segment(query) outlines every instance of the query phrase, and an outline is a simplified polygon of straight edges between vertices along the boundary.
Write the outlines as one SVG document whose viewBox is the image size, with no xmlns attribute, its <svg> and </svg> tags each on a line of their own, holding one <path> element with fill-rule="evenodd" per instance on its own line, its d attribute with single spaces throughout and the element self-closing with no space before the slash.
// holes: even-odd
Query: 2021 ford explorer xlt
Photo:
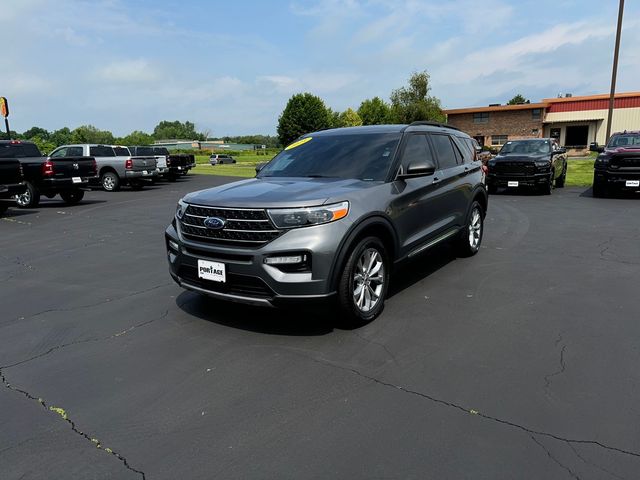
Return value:
<svg viewBox="0 0 640 480">
<path fill-rule="evenodd" d="M 307 134 L 286 148 L 258 172 L 254 178 L 188 194 L 179 201 L 174 220 L 165 233 L 171 276 L 184 288 L 218 298 L 260 305 L 275 305 L 285 300 L 335 298 L 345 318 L 357 324 L 371 320 L 381 312 L 388 289 L 390 274 L 395 263 L 412 258 L 442 241 L 454 239 L 461 255 L 470 256 L 479 251 L 488 201 L 481 162 L 477 161 L 473 141 L 468 135 L 447 126 L 425 122 L 411 124 L 342 128 Z"/>
</svg>

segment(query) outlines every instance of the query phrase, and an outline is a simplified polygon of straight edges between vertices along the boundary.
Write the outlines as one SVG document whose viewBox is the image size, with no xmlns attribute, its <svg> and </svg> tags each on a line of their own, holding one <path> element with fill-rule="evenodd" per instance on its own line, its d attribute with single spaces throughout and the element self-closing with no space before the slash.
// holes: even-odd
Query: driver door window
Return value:
<svg viewBox="0 0 640 480">
<path fill-rule="evenodd" d="M 64 147 L 60 149 L 55 151 L 51 154 L 51 158 L 55 158 L 64 157 L 66 156 L 67 149 L 68 148 Z"/>
</svg>

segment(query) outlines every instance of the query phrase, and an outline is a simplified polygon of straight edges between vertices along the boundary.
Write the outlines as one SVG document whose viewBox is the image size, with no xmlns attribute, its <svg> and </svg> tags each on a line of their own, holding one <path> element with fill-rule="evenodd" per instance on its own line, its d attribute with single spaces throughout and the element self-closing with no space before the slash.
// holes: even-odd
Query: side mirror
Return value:
<svg viewBox="0 0 640 480">
<path fill-rule="evenodd" d="M 556 153 L 561 154 L 566 154 L 567 150 L 565 149 L 567 148 L 561 147 L 556 150 Z"/>
<path fill-rule="evenodd" d="M 268 162 L 260 162 L 255 165 L 255 170 L 256 174 L 260 172 L 262 169 L 267 163 Z"/>
<path fill-rule="evenodd" d="M 596 150 L 599 153 L 603 153 L 605 151 L 605 147 L 603 146 L 598 146 Z"/>
<path fill-rule="evenodd" d="M 592 142 L 589 147 L 589 150 L 593 152 L 597 152 L 600 153 L 604 152 L 604 146 L 600 146 L 597 142 Z"/>
<path fill-rule="evenodd" d="M 398 175 L 397 179 L 401 180 L 409 178 L 414 178 L 432 175 L 434 174 L 436 169 L 435 165 L 430 161 L 425 161 L 423 162 L 413 162 L 409 164 L 405 172 L 399 175 Z"/>
</svg>

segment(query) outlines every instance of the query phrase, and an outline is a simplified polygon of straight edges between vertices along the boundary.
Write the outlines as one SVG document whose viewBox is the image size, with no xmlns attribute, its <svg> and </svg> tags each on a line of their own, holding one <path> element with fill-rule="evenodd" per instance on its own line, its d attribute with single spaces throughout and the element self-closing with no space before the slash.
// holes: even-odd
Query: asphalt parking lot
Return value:
<svg viewBox="0 0 640 480">
<path fill-rule="evenodd" d="M 456 478 L 504 479 L 521 478 L 637 478 L 640 467 L 640 298 L 640 202 L 635 198 L 595 199 L 583 188 L 556 190 L 552 196 L 500 194 L 491 197 L 482 251 L 471 259 L 456 259 L 444 245 L 399 270 L 393 278 L 393 294 L 380 318 L 357 331 L 334 328 L 330 311 L 268 310 L 221 303 L 181 290 L 169 278 L 162 235 L 179 199 L 186 192 L 230 181 L 223 177 L 193 176 L 185 180 L 140 191 L 93 192 L 77 207 L 65 207 L 61 202 L 44 200 L 38 210 L 10 211 L 0 222 L 0 367 L 4 388 L 0 388 L 0 476 L 4 479 L 94 478 L 145 479 Z"/>
</svg>

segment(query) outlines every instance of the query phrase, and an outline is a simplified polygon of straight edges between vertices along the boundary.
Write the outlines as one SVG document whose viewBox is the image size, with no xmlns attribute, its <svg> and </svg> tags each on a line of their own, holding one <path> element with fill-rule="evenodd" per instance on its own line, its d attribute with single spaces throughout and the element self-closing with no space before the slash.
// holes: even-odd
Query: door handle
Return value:
<svg viewBox="0 0 640 480">
<path fill-rule="evenodd" d="M 435 184 L 440 183 L 441 180 L 437 177 L 434 177 L 433 182 L 431 183 Z"/>
</svg>

